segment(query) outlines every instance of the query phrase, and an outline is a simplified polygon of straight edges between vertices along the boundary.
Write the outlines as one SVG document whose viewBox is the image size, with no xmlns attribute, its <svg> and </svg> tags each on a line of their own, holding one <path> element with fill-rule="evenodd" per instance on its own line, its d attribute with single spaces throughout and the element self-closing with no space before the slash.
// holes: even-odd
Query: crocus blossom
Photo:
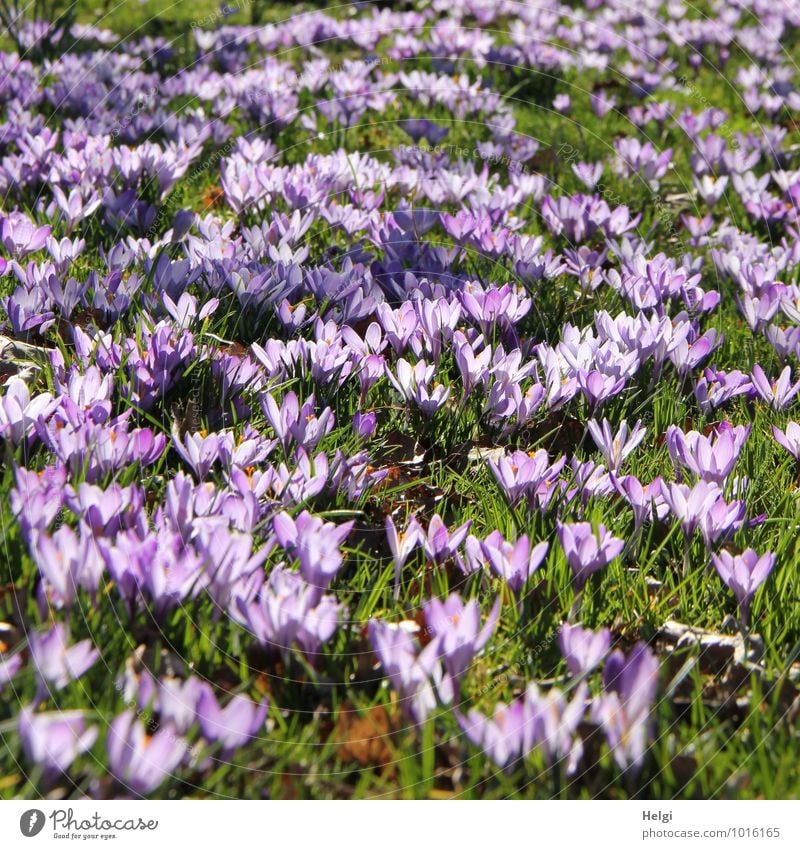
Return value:
<svg viewBox="0 0 800 849">
<path fill-rule="evenodd" d="M 734 555 L 723 549 L 719 554 L 712 555 L 712 561 L 719 575 L 723 581 L 733 592 L 736 597 L 744 620 L 748 618 L 750 605 L 757 589 L 763 584 L 775 565 L 776 558 L 773 553 L 767 552 L 759 556 L 751 547 L 738 555 Z"/>
<path fill-rule="evenodd" d="M 137 795 L 149 795 L 171 776 L 188 753 L 187 743 L 167 726 L 150 735 L 131 709 L 117 716 L 110 724 L 106 743 L 109 771 L 126 790 Z"/>
<path fill-rule="evenodd" d="M 603 568 L 622 552 L 625 541 L 613 536 L 601 523 L 596 533 L 589 522 L 573 523 L 557 524 L 558 537 L 573 573 L 576 588 L 581 589 L 591 574 Z"/>
</svg>

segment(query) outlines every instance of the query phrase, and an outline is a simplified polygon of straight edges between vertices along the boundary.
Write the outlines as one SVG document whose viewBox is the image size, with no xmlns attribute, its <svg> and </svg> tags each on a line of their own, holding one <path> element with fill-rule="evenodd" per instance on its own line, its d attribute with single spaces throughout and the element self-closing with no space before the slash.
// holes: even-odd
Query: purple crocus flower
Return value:
<svg viewBox="0 0 800 849">
<path fill-rule="evenodd" d="M 0 437 L 5 438 L 15 445 L 21 444 L 22 440 L 32 434 L 37 422 L 46 420 L 60 402 L 49 393 L 45 392 L 31 398 L 27 384 L 22 379 L 15 377 L 7 381 L 5 394 L 0 400 Z"/>
<path fill-rule="evenodd" d="M 95 366 L 91 366 L 83 373 L 74 365 L 69 371 L 65 382 L 57 378 L 56 384 L 60 393 L 66 396 L 62 403 L 68 406 L 74 403 L 76 416 L 86 417 L 96 424 L 101 424 L 109 418 L 111 410 L 111 400 L 113 393 L 113 377 L 109 374 L 103 374 L 100 369 Z"/>
<path fill-rule="evenodd" d="M 138 428 L 130 432 L 126 421 L 116 420 L 112 425 L 74 424 L 66 422 L 60 417 L 53 417 L 46 428 L 39 419 L 37 423 L 37 433 L 62 463 L 67 466 L 73 476 L 83 475 L 88 482 L 95 482 L 111 471 L 116 471 L 133 463 L 138 463 L 144 466 L 154 463 L 162 454 L 166 443 L 164 434 L 155 434 L 148 428 Z"/>
<path fill-rule="evenodd" d="M 92 191 L 90 198 L 84 198 L 80 188 L 73 188 L 67 196 L 59 185 L 53 185 L 52 189 L 54 200 L 67 222 L 67 234 L 71 233 L 77 223 L 89 217 L 102 204 L 102 199 L 96 191 Z"/>
<path fill-rule="evenodd" d="M 423 608 L 428 636 L 437 638 L 441 656 L 444 660 L 445 668 L 454 683 L 461 679 L 475 656 L 486 645 L 498 622 L 500 610 L 500 598 L 495 602 L 484 626 L 480 628 L 480 605 L 474 598 L 465 603 L 458 593 L 452 593 L 443 603 L 435 598 L 424 603 Z"/>
<path fill-rule="evenodd" d="M 441 564 L 453 556 L 466 537 L 473 521 L 469 520 L 454 530 L 450 532 L 439 514 L 434 514 L 429 522 L 427 531 L 423 531 L 414 517 L 409 524 L 416 523 L 419 528 L 418 532 L 421 544 L 428 559 L 437 564 Z"/>
<path fill-rule="evenodd" d="M 601 425 L 593 419 L 588 422 L 588 429 L 598 449 L 606 461 L 609 471 L 618 472 L 624 461 L 646 436 L 646 429 L 641 426 L 641 422 L 637 421 L 633 429 L 629 430 L 627 421 L 622 422 L 616 434 L 612 433 L 610 423 L 605 418 Z"/>
<path fill-rule="evenodd" d="M 502 769 L 519 759 L 522 752 L 523 734 L 525 726 L 525 715 L 524 706 L 521 700 L 517 700 L 508 705 L 501 702 L 496 705 L 492 716 L 488 717 L 476 710 L 470 710 L 466 717 L 456 710 L 456 716 L 460 726 L 469 740 L 484 751 L 487 757 Z"/>
<path fill-rule="evenodd" d="M 248 533 L 236 532 L 227 527 L 227 522 L 201 522 L 195 540 L 195 548 L 206 561 L 207 589 L 212 598 L 221 606 L 229 606 L 236 595 L 239 586 L 255 575 L 260 578 L 262 574 L 262 565 L 272 549 L 272 539 L 268 538 L 267 543 L 258 550 L 254 551 L 254 538 Z M 182 585 L 178 578 L 184 579 L 184 573 L 179 573 L 174 579 L 174 584 L 168 581 L 168 587 L 176 592 Z M 187 578 L 191 580 L 192 576 L 190 560 Z"/>
<path fill-rule="evenodd" d="M 490 346 L 486 346 L 482 336 L 471 343 L 459 329 L 453 335 L 453 355 L 457 366 L 461 375 L 463 387 L 463 396 L 466 400 L 472 392 L 485 378 L 490 364 L 492 351 Z M 482 347 L 481 353 L 476 353 L 475 347 Z"/>
<path fill-rule="evenodd" d="M 602 402 L 619 393 L 625 386 L 626 378 L 605 374 L 595 369 L 588 371 L 584 369 L 579 369 L 576 374 L 579 387 L 586 397 L 592 410 L 596 409 Z"/>
<path fill-rule="evenodd" d="M 46 775 L 54 777 L 67 771 L 78 756 L 91 748 L 98 736 L 98 728 L 87 726 L 84 713 L 80 711 L 58 711 L 43 713 L 34 712 L 33 706 L 26 706 L 19 713 L 19 734 L 26 757 L 31 763 L 44 769 Z"/>
<path fill-rule="evenodd" d="M 365 404 L 370 389 L 385 375 L 386 369 L 386 361 L 383 356 L 375 354 L 368 354 L 359 360 L 359 365 L 357 374 L 361 388 L 360 399 L 360 404 Z M 372 415 L 374 421 L 374 414 L 368 414 L 368 417 Z"/>
<path fill-rule="evenodd" d="M 604 165 L 600 162 L 593 163 L 581 162 L 571 164 L 572 170 L 576 176 L 584 185 L 589 191 L 593 191 L 603 175 Z"/>
<path fill-rule="evenodd" d="M 356 435 L 363 439 L 369 439 L 374 435 L 377 424 L 377 420 L 376 413 L 371 411 L 364 413 L 358 411 L 354 414 L 353 429 Z"/>
<path fill-rule="evenodd" d="M 371 619 L 368 627 L 371 645 L 392 687 L 398 693 L 401 711 L 416 724 L 421 724 L 436 706 L 436 693 L 443 677 L 440 660 L 439 638 L 435 636 L 421 651 L 415 638 L 402 627 Z M 451 688 L 445 688 L 443 695 L 447 696 Z"/>
<path fill-rule="evenodd" d="M 701 480 L 692 487 L 676 483 L 662 484 L 662 494 L 673 515 L 680 523 L 685 536 L 690 539 L 703 521 L 706 514 L 711 508 L 722 496 L 722 492 L 718 485 Z"/>
<path fill-rule="evenodd" d="M 60 240 L 55 239 L 51 234 L 46 240 L 46 246 L 47 250 L 54 262 L 57 271 L 61 274 L 65 273 L 73 262 L 86 249 L 86 243 L 84 239 L 80 238 L 72 239 L 65 237 Z M 102 245 L 98 248 L 102 256 L 103 250 Z"/>
<path fill-rule="evenodd" d="M 113 544 L 104 538 L 97 541 L 105 562 L 121 596 L 127 601 L 132 612 L 143 595 L 153 600 L 156 617 L 206 587 L 218 603 L 225 599 L 221 586 L 224 582 L 224 576 L 232 580 L 240 576 L 242 546 L 223 523 L 201 525 L 193 546 L 188 546 L 180 533 L 165 528 L 152 534 L 133 529 L 119 533 Z"/>
<path fill-rule="evenodd" d="M 682 432 L 680 428 L 672 425 L 667 429 L 666 442 L 670 455 L 676 467 L 682 466 L 702 480 L 723 486 L 734 467 L 750 431 L 750 426 L 731 426 L 729 422 L 722 422 L 709 437 L 696 431 Z"/>
<path fill-rule="evenodd" d="M 598 92 L 593 92 L 590 96 L 590 104 L 592 109 L 599 118 L 603 118 L 610 111 L 615 107 L 617 101 L 616 97 L 612 95 L 609 96 L 602 90 Z"/>
<path fill-rule="evenodd" d="M 238 598 L 232 614 L 251 631 L 262 645 L 286 655 L 296 646 L 310 657 L 319 652 L 321 645 L 332 637 L 338 626 L 340 614 L 343 608 L 332 595 L 323 595 L 319 589 L 307 583 L 300 575 L 278 565 L 272 570 L 267 581 L 258 592 L 258 598 L 252 601 Z"/>
<path fill-rule="evenodd" d="M 616 651 L 607 659 L 603 676 L 605 692 L 592 706 L 592 719 L 602 727 L 617 764 L 623 770 L 638 771 L 642 765 L 647 746 L 650 708 L 655 698 L 658 682 L 659 663 L 651 650 L 642 643 L 638 643 L 626 657 L 621 651 Z"/>
<path fill-rule="evenodd" d="M 299 559 L 301 572 L 306 581 L 322 590 L 326 589 L 342 564 L 342 556 L 338 548 L 354 527 L 353 521 L 338 526 L 313 516 L 307 511 L 303 511 L 295 522 L 288 513 L 283 512 L 273 517 L 273 528 L 279 545 Z"/>
<path fill-rule="evenodd" d="M 187 743 L 168 726 L 162 727 L 152 735 L 148 735 L 143 724 L 137 719 L 134 710 L 128 710 L 116 717 L 110 724 L 107 740 L 108 770 L 118 781 L 136 795 L 148 795 L 170 777 L 188 752 Z"/>
<path fill-rule="evenodd" d="M 256 703 L 242 695 L 233 695 L 224 709 L 220 707 L 210 686 L 206 685 L 202 690 L 197 703 L 197 716 L 202 734 L 207 741 L 221 744 L 221 753 L 224 758 L 238 748 L 252 741 L 263 728 L 269 705 L 267 700 Z"/>
<path fill-rule="evenodd" d="M 72 680 L 80 678 L 99 658 L 99 651 L 93 647 L 92 642 L 87 639 L 68 647 L 67 643 L 68 637 L 65 626 L 61 623 L 57 623 L 48 632 L 32 634 L 30 638 L 31 659 L 40 681 L 39 692 L 40 697 L 48 694 L 50 686 L 58 690 L 64 687 Z"/>
<path fill-rule="evenodd" d="M 30 546 L 35 532 L 45 532 L 47 528 L 56 517 L 63 505 L 67 475 L 66 470 L 61 464 L 46 467 L 40 474 L 20 466 L 15 469 L 16 487 L 10 492 L 10 504 L 13 514 L 21 526 L 23 537 Z"/>
<path fill-rule="evenodd" d="M 578 730 L 586 709 L 588 690 L 586 683 L 582 682 L 576 689 L 572 699 L 568 701 L 563 691 L 554 686 L 543 695 L 535 683 L 529 684 L 523 697 L 525 722 L 523 733 L 522 754 L 526 755 L 535 748 L 541 749 L 545 762 L 551 766 L 564 761 L 567 775 L 573 775 L 583 753 L 583 742 Z"/>
<path fill-rule="evenodd" d="M 738 530 L 743 524 L 746 513 L 746 506 L 743 500 L 728 502 L 720 496 L 703 515 L 699 526 L 705 545 L 709 550 L 722 540 L 726 539 Z"/>
<path fill-rule="evenodd" d="M 624 541 L 613 536 L 601 523 L 598 527 L 597 536 L 589 522 L 569 523 L 564 524 L 557 522 L 557 533 L 568 562 L 573 571 L 576 590 L 582 589 L 590 575 L 604 567 L 623 551 Z"/>
<path fill-rule="evenodd" d="M 658 662 L 654 654 L 645 644 L 639 642 L 626 657 L 621 650 L 614 651 L 606 662 L 603 675 L 603 683 L 605 691 L 617 693 L 623 700 L 631 714 L 639 714 L 646 710 L 654 699 L 657 684 Z"/>
<path fill-rule="evenodd" d="M 776 559 L 774 553 L 768 552 L 760 556 L 752 549 L 748 548 L 739 555 L 733 555 L 724 550 L 717 554 L 712 555 L 712 561 L 724 583 L 734 592 L 738 602 L 744 625 L 748 621 L 750 604 L 758 587 L 765 581 L 775 564 Z"/>
<path fill-rule="evenodd" d="M 436 366 L 427 364 L 423 359 L 412 365 L 402 358 L 397 360 L 396 369 L 396 376 L 387 366 L 386 374 L 392 384 L 406 401 L 414 401 L 426 417 L 430 417 L 445 404 L 451 390 L 435 381 Z"/>
<path fill-rule="evenodd" d="M 702 411 L 707 415 L 737 395 L 752 395 L 755 391 L 749 375 L 737 370 L 729 372 L 716 371 L 707 367 L 695 387 L 694 394 Z"/>
<path fill-rule="evenodd" d="M 427 119 L 423 118 L 419 119 L 406 119 L 400 122 L 400 124 L 407 134 L 417 143 L 424 137 L 433 147 L 437 145 L 445 138 L 449 131 L 448 128 L 439 126 Z"/>
<path fill-rule="evenodd" d="M 699 180 L 695 175 L 693 178 L 694 185 L 700 197 L 708 207 L 712 207 L 718 202 L 723 195 L 727 187 L 729 180 L 729 176 L 722 176 L 716 179 L 708 175 L 704 175 Z"/>
<path fill-rule="evenodd" d="M 553 100 L 552 105 L 554 110 L 562 114 L 567 114 L 571 108 L 571 99 L 569 95 L 560 92 Z"/>
<path fill-rule="evenodd" d="M 791 367 L 786 365 L 776 382 L 771 382 L 766 376 L 760 365 L 756 364 L 753 368 L 751 375 L 752 385 L 758 395 L 775 410 L 784 410 L 800 390 L 800 380 L 793 384 L 791 382 Z"/>
<path fill-rule="evenodd" d="M 793 355 L 800 345 L 800 327 L 794 326 L 788 328 L 769 323 L 763 330 L 765 336 L 775 350 L 781 361 L 786 361 Z"/>
<path fill-rule="evenodd" d="M 179 329 L 188 329 L 194 321 L 201 322 L 214 313 L 220 304 L 217 298 L 211 298 L 198 309 L 197 299 L 187 292 L 182 293 L 176 303 L 165 291 L 162 295 L 163 305 L 175 322 Z"/>
<path fill-rule="evenodd" d="M 614 489 L 612 475 L 608 473 L 604 465 L 599 465 L 590 460 L 583 463 L 573 456 L 570 464 L 574 477 L 575 486 L 565 490 L 564 497 L 565 501 L 570 504 L 580 492 L 582 504 L 586 505 L 591 497 L 604 497 L 610 495 Z"/>
<path fill-rule="evenodd" d="M 44 247 L 51 230 L 49 225 L 38 227 L 22 212 L 12 212 L 7 216 L 0 216 L 0 240 L 8 252 L 19 259 Z"/>
<path fill-rule="evenodd" d="M 570 674 L 575 677 L 587 675 L 600 663 L 607 653 L 611 644 L 611 633 L 607 628 L 596 632 L 575 625 L 563 624 L 560 630 L 559 637 L 559 644 Z"/>
<path fill-rule="evenodd" d="M 765 331 L 765 336 L 768 329 L 767 325 L 775 316 L 781 306 L 782 294 L 777 285 L 768 288 L 762 292 L 761 297 L 754 297 L 747 293 L 741 293 L 736 299 L 741 312 L 753 332 Z"/>
<path fill-rule="evenodd" d="M 67 503 L 70 509 L 81 518 L 89 530 L 96 536 L 114 537 L 121 529 L 133 526 L 139 526 L 143 513 L 144 492 L 135 485 L 123 487 L 118 484 L 112 484 L 104 489 L 88 483 L 79 483 L 73 493 L 67 493 Z"/>
<path fill-rule="evenodd" d="M 800 460 L 800 424 L 791 421 L 787 423 L 785 432 L 780 430 L 777 426 L 772 426 L 773 438 L 797 460 Z"/>
<path fill-rule="evenodd" d="M 672 346 L 669 352 L 669 358 L 673 363 L 682 378 L 686 377 L 690 371 L 698 367 L 721 343 L 721 338 L 717 339 L 716 330 L 712 329 L 701 335 L 697 335 L 691 330 L 688 335 Z"/>
<path fill-rule="evenodd" d="M 220 434 L 214 433 L 208 435 L 202 433 L 186 433 L 181 440 L 177 433 L 173 433 L 173 446 L 176 451 L 193 471 L 199 480 L 203 480 L 208 474 L 213 465 L 225 452 L 230 453 L 233 449 L 233 438 L 231 434 L 225 433 Z"/>
<path fill-rule="evenodd" d="M 22 666 L 22 656 L 18 653 L 14 655 L 8 656 L 0 651 L 0 693 L 6 684 L 13 679 Z"/>
<path fill-rule="evenodd" d="M 318 417 L 315 413 L 316 400 L 312 393 L 301 405 L 295 393 L 290 391 L 286 393 L 279 406 L 271 394 L 265 392 L 260 399 L 262 410 L 287 453 L 293 441 L 307 451 L 313 450 L 334 425 L 333 411 L 326 407 Z"/>
<path fill-rule="evenodd" d="M 555 491 L 559 475 L 566 462 L 566 455 L 563 455 L 551 465 L 547 451 L 543 448 L 530 454 L 520 450 L 501 457 L 496 461 L 490 458 L 487 464 L 511 506 L 515 506 L 524 496 L 533 505 L 536 500 L 545 508 Z"/>
<path fill-rule="evenodd" d="M 137 679 L 127 680 L 132 693 L 125 698 L 135 699 L 139 707 L 143 710 L 150 706 L 158 712 L 160 725 L 167 724 L 179 734 L 186 734 L 195 723 L 197 718 L 197 707 L 200 696 L 209 685 L 193 675 L 185 681 L 170 675 L 156 680 L 147 669 L 143 669 Z"/>
<path fill-rule="evenodd" d="M 399 598 L 400 588 L 400 580 L 402 569 L 411 553 L 416 547 L 422 544 L 424 533 L 420 526 L 413 517 L 409 522 L 405 531 L 399 533 L 391 517 L 387 515 L 385 524 L 387 540 L 393 557 L 395 573 L 394 578 L 395 587 L 394 592 L 395 598 Z"/>
<path fill-rule="evenodd" d="M 82 586 L 94 596 L 100 584 L 104 567 L 102 554 L 89 528 L 82 524 L 78 533 L 68 526 L 59 527 L 50 537 L 45 533 L 36 533 L 31 540 L 31 554 L 47 584 L 46 595 L 56 608 L 72 607 L 78 586 Z"/>
<path fill-rule="evenodd" d="M 298 504 L 319 494 L 326 486 L 330 469 L 327 457 L 322 451 L 312 457 L 302 448 L 297 448 L 294 453 L 293 458 L 296 465 L 291 471 L 285 463 L 281 463 L 276 472 L 276 480 L 273 486 L 283 503 L 289 505 Z"/>
<path fill-rule="evenodd" d="M 568 702 L 561 690 L 553 688 L 543 695 L 535 683 L 531 683 L 523 696 L 510 704 L 498 703 L 491 718 L 472 709 L 466 717 L 456 711 L 458 722 L 468 738 L 483 749 L 484 753 L 501 769 L 509 766 L 520 757 L 526 756 L 536 749 L 540 749 L 546 762 L 551 765 L 565 760 L 567 775 L 575 771 L 583 751 L 583 744 L 577 729 L 585 711 L 587 692 L 585 684 L 579 686 L 572 700 Z"/>
<path fill-rule="evenodd" d="M 395 311 L 386 303 L 380 303 L 376 312 L 378 319 L 386 334 L 386 338 L 397 354 L 403 353 L 417 336 L 419 322 L 412 301 L 404 301 Z"/>
<path fill-rule="evenodd" d="M 628 503 L 634 513 L 634 526 L 636 530 L 646 522 L 652 521 L 656 518 L 663 519 L 669 511 L 662 494 L 663 480 L 659 477 L 644 486 L 634 475 L 628 475 L 621 478 L 612 475 L 612 484 L 617 491 Z"/>
<path fill-rule="evenodd" d="M 490 533 L 481 543 L 481 550 L 492 571 L 507 583 L 514 595 L 519 597 L 528 580 L 540 566 L 549 548 L 549 542 L 543 541 L 531 548 L 529 537 L 523 534 L 515 543 L 507 542 L 497 530 Z"/>
<path fill-rule="evenodd" d="M 180 373 L 195 357 L 197 352 L 194 342 L 193 334 L 186 330 L 177 331 L 171 323 L 163 321 L 157 324 L 151 332 L 143 332 L 141 342 L 129 337 L 125 346 L 128 357 L 127 368 L 130 374 L 130 385 L 128 393 L 132 401 L 147 410 L 172 387 L 177 380 Z"/>
</svg>

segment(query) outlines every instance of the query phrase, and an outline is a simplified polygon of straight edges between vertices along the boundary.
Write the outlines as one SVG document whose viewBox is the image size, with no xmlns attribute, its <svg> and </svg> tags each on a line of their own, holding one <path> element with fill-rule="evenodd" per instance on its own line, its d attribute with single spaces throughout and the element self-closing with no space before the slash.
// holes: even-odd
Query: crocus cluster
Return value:
<svg viewBox="0 0 800 849">
<path fill-rule="evenodd" d="M 490 717 L 471 709 L 466 716 L 458 714 L 459 722 L 468 739 L 481 748 L 498 767 L 507 768 L 537 749 L 549 765 L 563 764 L 567 774 L 575 773 L 584 752 L 583 739 L 577 728 L 587 719 L 602 730 L 616 762 L 622 770 L 638 771 L 642 767 L 646 752 L 651 709 L 656 695 L 659 668 L 657 658 L 645 644 L 639 642 L 627 655 L 617 649 L 609 655 L 610 635 L 608 631 L 593 632 L 576 626 L 563 626 L 560 635 L 560 643 L 569 671 L 575 682 L 571 697 L 557 686 L 545 692 L 535 683 L 530 683 L 521 697 L 510 704 L 498 703 Z M 584 678 L 603 661 L 603 691 L 592 698 Z"/>
<path fill-rule="evenodd" d="M 374 620 L 369 623 L 370 642 L 381 666 L 399 697 L 402 709 L 413 722 L 422 723 L 437 704 L 437 698 L 443 705 L 451 705 L 458 695 L 458 685 L 475 657 L 485 646 L 495 629 L 500 611 L 499 601 L 495 603 L 484 625 L 480 626 L 481 608 L 475 599 L 466 602 L 455 592 L 442 602 L 435 598 L 426 603 L 424 610 L 425 627 L 422 635 L 426 644 L 422 647 L 416 634 L 400 625 Z"/>
<path fill-rule="evenodd" d="M 75 23 L 58 40 L 45 21 L 18 20 L 11 35 L 18 52 L 0 52 L 0 280 L 0 446 L 4 459 L 4 597 L 13 598 L 0 641 L 0 689 L 20 703 L 0 716 L 10 758 L 41 768 L 42 791 L 149 795 L 175 776 L 212 777 L 214 760 L 264 745 L 269 702 L 250 699 L 254 676 L 293 683 L 271 703 L 315 724 L 308 693 L 318 687 L 336 706 L 352 700 L 365 668 L 389 680 L 368 697 L 395 699 L 413 734 L 428 721 L 462 734 L 503 770 L 537 752 L 549 768 L 578 771 L 588 725 L 604 738 L 618 769 L 633 775 L 645 764 L 660 666 L 651 646 L 614 647 L 619 609 L 634 609 L 632 581 L 671 586 L 682 555 L 685 582 L 699 581 L 710 564 L 735 597 L 743 630 L 771 599 L 760 587 L 792 566 L 780 536 L 795 521 L 790 492 L 800 459 L 800 284 L 800 179 L 792 133 L 800 86 L 787 50 L 800 28 L 798 4 L 747 0 L 714 4 L 714 18 L 698 17 L 686 0 L 644 4 L 435 0 L 379 9 L 359 3 L 346 15 L 322 8 L 263 26 L 242 26 L 229 8 L 176 42 Z M 551 139 L 532 139 L 517 99 L 520 69 L 545 81 Z M 574 601 L 557 636 L 567 674 L 554 682 L 537 647 L 556 641 L 544 608 Z M 716 108 L 701 64 L 723 71 L 749 115 Z M 186 654 L 183 668 L 164 670 L 155 646 L 168 643 Z M 113 653 L 140 643 L 153 650 L 147 665 Z M 716 602 L 681 613 L 711 619 L 721 612 Z M 596 631 L 574 624 L 590 601 Z M 110 715 L 101 724 L 91 703 L 97 692 Z"/>
</svg>

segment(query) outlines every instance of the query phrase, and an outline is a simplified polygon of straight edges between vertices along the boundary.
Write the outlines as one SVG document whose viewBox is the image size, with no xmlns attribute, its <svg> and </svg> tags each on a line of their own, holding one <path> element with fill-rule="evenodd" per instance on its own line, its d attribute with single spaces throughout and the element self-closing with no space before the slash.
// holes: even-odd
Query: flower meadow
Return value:
<svg viewBox="0 0 800 849">
<path fill-rule="evenodd" d="M 254 24 L 246 4 L 187 3 L 130 3 L 114 17 L 80 3 L 74 19 L 20 20 L 0 54 L 0 403 L 2 571 L 0 585 L 0 793 L 7 798 L 756 798 L 798 793 L 800 358 L 800 5 L 779 0 L 536 0 L 450 0 L 328 8 L 276 6 Z"/>
</svg>

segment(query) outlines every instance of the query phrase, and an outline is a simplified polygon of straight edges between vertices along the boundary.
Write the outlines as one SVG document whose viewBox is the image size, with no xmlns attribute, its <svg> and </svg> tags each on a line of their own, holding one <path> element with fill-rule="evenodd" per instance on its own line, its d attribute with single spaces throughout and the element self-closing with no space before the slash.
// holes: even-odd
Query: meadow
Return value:
<svg viewBox="0 0 800 849">
<path fill-rule="evenodd" d="M 553 0 L 544 3 L 480 0 L 324 5 L 205 0 L 0 4 L 0 410 L 0 798 L 794 799 L 799 789 L 800 607 L 798 596 L 800 441 L 800 74 L 800 7 L 775 0 Z"/>
</svg>

